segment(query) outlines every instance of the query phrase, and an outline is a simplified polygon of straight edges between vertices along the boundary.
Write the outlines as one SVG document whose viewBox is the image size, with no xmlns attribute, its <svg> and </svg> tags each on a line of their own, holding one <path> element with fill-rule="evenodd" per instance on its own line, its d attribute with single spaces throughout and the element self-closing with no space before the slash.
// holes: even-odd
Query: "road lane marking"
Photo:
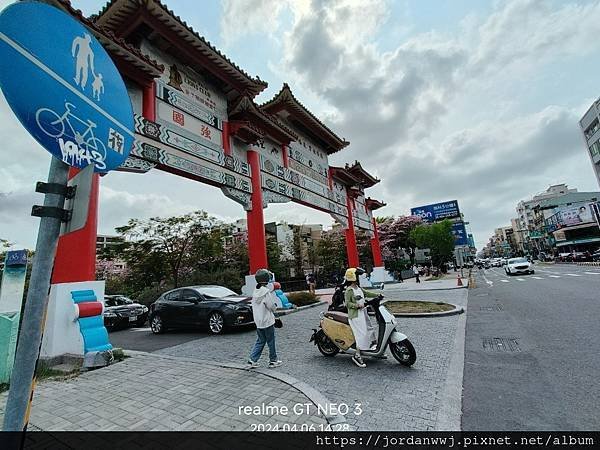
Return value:
<svg viewBox="0 0 600 450">
<path fill-rule="evenodd" d="M 134 328 L 130 329 L 130 331 L 135 332 L 142 332 L 151 331 L 151 328 L 149 327 L 145 328 Z"/>
<path fill-rule="evenodd" d="M 483 273 L 483 276 L 485 280 L 489 287 L 492 287 L 493 286 L 493 282 L 491 281 L 487 278 L 485 273 Z"/>
<path fill-rule="evenodd" d="M 516 278 L 516 280 L 521 281 L 527 281 L 525 279 L 521 278 Z"/>
<path fill-rule="evenodd" d="M 600 275 L 600 272 L 584 272 L 585 274 L 594 275 Z"/>
<path fill-rule="evenodd" d="M 534 276 L 531 277 L 531 278 L 539 280 L 543 280 L 545 278 Z"/>
<path fill-rule="evenodd" d="M 568 273 L 566 275 L 572 276 L 575 277 L 579 277 L 582 275 Z"/>
<path fill-rule="evenodd" d="M 560 278 L 560 276 L 554 275 L 548 275 L 549 277 L 554 278 Z"/>
<path fill-rule="evenodd" d="M 509 280 L 503 279 L 500 280 L 500 281 L 505 283 L 509 283 Z"/>
</svg>

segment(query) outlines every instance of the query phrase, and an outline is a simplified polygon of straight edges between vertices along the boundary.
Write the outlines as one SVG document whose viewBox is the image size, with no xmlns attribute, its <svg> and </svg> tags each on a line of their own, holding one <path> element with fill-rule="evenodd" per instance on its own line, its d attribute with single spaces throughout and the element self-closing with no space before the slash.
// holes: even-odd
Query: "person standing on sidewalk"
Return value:
<svg viewBox="0 0 600 450">
<path fill-rule="evenodd" d="M 316 279 L 314 274 L 312 273 L 310 273 L 307 277 L 307 283 L 309 288 L 309 292 L 314 295 L 315 295 L 316 289 Z"/>
<path fill-rule="evenodd" d="M 416 283 L 420 283 L 420 275 L 418 267 L 415 265 L 414 264 L 412 269 L 416 279 Z"/>
<path fill-rule="evenodd" d="M 254 368 L 258 367 L 258 361 L 266 344 L 269 349 L 269 368 L 279 367 L 283 362 L 277 358 L 275 339 L 275 319 L 274 312 L 277 308 L 277 304 L 273 282 L 274 277 L 272 273 L 266 269 L 260 269 L 255 273 L 255 278 L 257 285 L 253 293 L 251 301 L 254 321 L 256 326 L 257 336 L 257 340 L 252 349 L 248 362 L 248 368 Z"/>
</svg>

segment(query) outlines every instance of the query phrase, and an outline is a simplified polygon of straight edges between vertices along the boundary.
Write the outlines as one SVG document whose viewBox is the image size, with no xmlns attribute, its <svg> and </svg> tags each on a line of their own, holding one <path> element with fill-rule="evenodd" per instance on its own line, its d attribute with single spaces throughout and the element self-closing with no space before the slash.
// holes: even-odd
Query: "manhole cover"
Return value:
<svg viewBox="0 0 600 450">
<path fill-rule="evenodd" d="M 501 304 L 494 304 L 496 305 L 492 305 L 480 306 L 480 310 L 483 311 L 490 312 L 494 312 L 503 311 L 503 308 Z"/>
<path fill-rule="evenodd" d="M 483 347 L 484 351 L 491 352 L 496 352 L 511 353 L 522 352 L 519 344 L 519 338 L 513 337 L 483 337 Z"/>
</svg>

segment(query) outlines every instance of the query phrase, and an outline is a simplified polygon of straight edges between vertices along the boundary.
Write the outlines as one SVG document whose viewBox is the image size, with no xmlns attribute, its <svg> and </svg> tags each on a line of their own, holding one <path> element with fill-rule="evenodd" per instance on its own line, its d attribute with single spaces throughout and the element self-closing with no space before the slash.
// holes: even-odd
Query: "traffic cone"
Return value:
<svg viewBox="0 0 600 450">
<path fill-rule="evenodd" d="M 461 287 L 462 285 L 463 287 L 463 284 L 459 274 L 457 274 L 457 286 Z"/>
</svg>

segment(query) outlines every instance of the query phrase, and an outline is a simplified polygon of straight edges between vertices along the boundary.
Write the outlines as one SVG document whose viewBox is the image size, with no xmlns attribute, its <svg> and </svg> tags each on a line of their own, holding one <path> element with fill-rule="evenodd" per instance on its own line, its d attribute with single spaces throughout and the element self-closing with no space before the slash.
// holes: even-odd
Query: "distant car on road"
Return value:
<svg viewBox="0 0 600 450">
<path fill-rule="evenodd" d="M 528 274 L 534 274 L 535 272 L 532 267 L 532 263 L 525 258 L 521 257 L 522 258 L 513 258 L 509 259 L 505 267 L 505 271 L 507 275 L 523 274 L 523 273 Z"/>
<path fill-rule="evenodd" d="M 107 329 L 113 329 L 122 328 L 130 326 L 144 326 L 148 317 L 148 307 L 135 302 L 127 297 L 122 295 L 104 295 L 104 324 Z"/>
<path fill-rule="evenodd" d="M 249 297 L 239 295 L 226 287 L 214 285 L 204 285 L 179 288 L 163 293 L 150 307 L 150 326 L 153 334 L 161 334 L 169 329 L 180 328 L 206 327 L 213 334 L 220 334 L 227 328 L 254 324 L 253 315 Z"/>
</svg>

